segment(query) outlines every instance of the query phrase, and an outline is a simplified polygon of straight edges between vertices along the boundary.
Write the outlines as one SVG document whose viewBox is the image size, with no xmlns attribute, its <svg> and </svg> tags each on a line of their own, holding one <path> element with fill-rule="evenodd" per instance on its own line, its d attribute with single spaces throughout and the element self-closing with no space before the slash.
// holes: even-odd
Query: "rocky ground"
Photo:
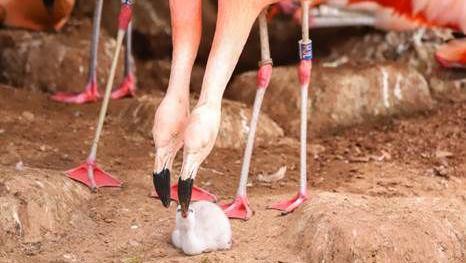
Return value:
<svg viewBox="0 0 466 263">
<path fill-rule="evenodd" d="M 372 258 L 382 262 L 395 256 L 405 262 L 423 262 L 434 257 L 436 262 L 464 262 L 464 217 L 466 190 L 465 104 L 440 103 L 437 111 L 353 128 L 332 136 L 313 137 L 310 141 L 310 201 L 293 215 L 283 217 L 274 211 L 266 210 L 265 206 L 273 201 L 289 197 L 295 192 L 298 182 L 298 144 L 296 140 L 283 137 L 268 145 L 263 144 L 255 150 L 249 190 L 251 204 L 256 213 L 249 222 L 233 221 L 234 245 L 232 250 L 187 258 L 169 245 L 169 235 L 174 223 L 174 208 L 164 209 L 159 202 L 150 198 L 153 149 L 151 139 L 128 126 L 134 125 L 119 116 L 133 101 L 127 100 L 112 103 L 99 154 L 99 164 L 125 182 L 123 189 L 103 189 L 93 195 L 82 186 L 65 178 L 62 171 L 82 163 L 90 144 L 98 105 L 68 106 L 51 103 L 44 95 L 1 86 L 0 135 L 2 146 L 0 151 L 1 169 L 0 186 L 2 203 L 0 214 L 2 228 L 0 257 L 3 262 L 235 262 L 274 262 L 368 261 Z M 197 183 L 218 195 L 222 201 L 232 200 L 240 171 L 241 149 L 217 147 L 204 164 Z M 288 167 L 285 179 L 268 184 L 258 179 L 258 175 L 273 173 L 283 166 Z M 180 169 L 180 159 L 174 166 Z"/>
<path fill-rule="evenodd" d="M 466 238 L 466 91 L 464 87 L 465 72 L 440 69 L 432 58 L 436 47 L 448 33 L 436 32 L 400 34 L 375 32 L 369 29 L 356 29 L 312 32 L 318 48 L 310 99 L 309 180 L 309 201 L 293 214 L 286 216 L 264 208 L 271 202 L 291 197 L 297 191 L 299 158 L 298 150 L 299 100 L 293 54 L 287 53 L 298 32 L 291 23 L 272 23 L 270 31 L 290 34 L 272 34 L 272 49 L 276 63 L 271 84 L 265 99 L 248 187 L 250 201 L 255 213 L 250 221 L 232 221 L 234 243 L 231 250 L 186 258 L 169 244 L 169 235 L 174 226 L 174 207 L 166 209 L 149 195 L 152 190 L 153 143 L 150 133 L 154 109 L 161 100 L 168 81 L 170 44 L 166 5 L 155 8 L 151 2 L 140 0 L 135 25 L 135 53 L 139 90 L 136 98 L 112 101 L 98 154 L 98 164 L 125 182 L 121 189 L 102 189 L 94 195 L 81 185 L 66 178 L 62 172 L 84 162 L 91 142 L 99 104 L 75 106 L 57 104 L 49 100 L 50 93 L 57 90 L 78 91 L 85 85 L 88 41 L 92 4 L 79 0 L 74 17 L 61 34 L 0 29 L 0 113 L 0 262 L 337 262 L 466 262 Z M 255 89 L 254 72 L 257 50 L 257 36 L 253 35 L 244 53 L 237 72 L 228 88 L 224 102 L 221 130 L 214 151 L 204 163 L 196 183 L 217 195 L 222 202 L 231 200 L 235 194 Z M 100 53 L 99 81 L 103 87 L 113 45 L 111 15 L 117 7 L 109 5 L 104 19 Z M 193 75 L 193 105 L 201 82 L 207 36 Z M 211 35 L 214 4 L 205 6 L 206 33 Z M 287 171 L 283 179 L 271 182 L 262 179 L 284 167 Z M 181 162 L 179 155 L 174 170 L 180 170 Z"/>
</svg>

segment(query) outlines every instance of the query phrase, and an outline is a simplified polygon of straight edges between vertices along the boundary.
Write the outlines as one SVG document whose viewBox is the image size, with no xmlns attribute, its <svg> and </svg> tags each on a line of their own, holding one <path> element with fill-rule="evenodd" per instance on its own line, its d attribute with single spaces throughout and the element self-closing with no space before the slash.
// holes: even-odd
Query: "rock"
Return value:
<svg viewBox="0 0 466 263">
<path fill-rule="evenodd" d="M 330 56 L 324 59 L 324 63 L 331 61 L 336 61 L 343 57 L 347 58 L 351 61 L 360 64 L 385 63 L 387 61 L 395 61 L 416 68 L 427 80 L 433 96 L 436 100 L 462 101 L 466 101 L 466 73 L 462 70 L 449 69 L 441 67 L 434 57 L 438 47 L 453 38 L 452 31 L 448 29 L 420 29 L 415 31 L 401 32 L 389 32 L 382 34 L 379 32 L 370 32 L 360 36 L 350 36 L 340 45 L 335 45 Z"/>
<path fill-rule="evenodd" d="M 319 193 L 291 216 L 289 224 L 290 227 L 286 234 L 291 242 L 290 246 L 300 254 L 304 262 L 465 262 L 466 258 L 463 252 L 466 247 L 464 240 L 466 235 L 466 222 L 463 216 L 466 212 L 463 202 L 455 199 L 435 198 L 369 198 L 356 195 L 333 193 Z"/>
<path fill-rule="evenodd" d="M 23 87 L 27 89 L 52 92 L 59 91 L 71 91 L 76 92 L 84 90 L 88 75 L 89 53 L 91 28 L 90 21 L 86 21 L 77 25 L 69 26 L 59 34 L 54 34 L 42 32 L 34 32 L 18 30 L 0 30 L 0 37 L 0 67 L 2 71 L 0 75 L 0 82 L 9 84 L 16 87 Z M 107 80 L 108 72 L 110 68 L 111 58 L 114 52 L 115 40 L 103 31 L 100 40 L 99 53 L 98 81 L 102 89 Z M 117 72 L 117 81 L 122 78 L 122 69 Z"/>
<path fill-rule="evenodd" d="M 222 107 L 222 120 L 216 143 L 216 147 L 225 148 L 231 148 L 240 149 L 244 147 L 249 129 L 249 123 L 252 111 L 241 103 L 228 100 L 224 100 Z M 147 96 L 143 96 L 132 101 L 118 114 L 120 119 L 127 124 L 125 126 L 132 130 L 136 130 L 152 138 L 152 131 L 154 115 L 156 107 L 162 100 L 162 95 L 155 95 L 151 97 Z M 272 120 L 265 114 L 261 115 L 256 135 L 256 144 L 263 144 L 272 143 L 284 135 L 283 131 L 281 127 Z M 195 105 L 196 102 L 193 98 L 190 105 Z"/>
<path fill-rule="evenodd" d="M 171 40 L 171 25 L 169 7 L 169 1 L 160 1 L 140 0 L 135 2 L 133 19 L 134 41 L 133 49 L 136 57 L 145 59 L 152 58 L 167 58 L 170 56 L 172 47 Z M 216 8 L 213 1 L 203 1 L 203 35 L 201 48 L 199 53 L 202 58 L 207 57 L 215 26 L 216 12 Z M 107 32 L 112 34 L 116 33 L 118 23 L 117 19 L 120 8 L 120 1 L 105 1 L 102 16 L 102 28 Z M 82 19 L 85 18 L 90 19 L 93 17 L 95 1 L 87 1 L 81 0 L 76 3 L 74 13 L 74 17 Z"/>
<path fill-rule="evenodd" d="M 35 117 L 33 113 L 29 111 L 24 111 L 22 114 L 22 115 L 26 120 L 30 122 L 34 120 Z"/>
<path fill-rule="evenodd" d="M 274 183 L 281 180 L 285 177 L 287 169 L 287 167 L 285 166 L 281 166 L 276 172 L 272 174 L 260 174 L 257 176 L 257 180 L 260 182 L 265 183 Z"/>
<path fill-rule="evenodd" d="M 462 102 L 466 101 L 466 74 L 461 71 L 449 72 L 445 69 L 441 72 L 437 72 L 437 74 L 433 75 L 428 79 L 434 98 L 438 100 L 445 101 Z"/>
<path fill-rule="evenodd" d="M 322 133 L 340 128 L 362 123 L 366 121 L 399 114 L 408 114 L 431 109 L 434 105 L 426 80 L 416 70 L 400 64 L 386 63 L 381 65 L 345 66 L 334 68 L 314 67 L 310 92 L 310 100 L 309 127 L 313 133 Z M 284 129 L 287 135 L 299 136 L 300 108 L 300 97 L 299 86 L 297 78 L 296 67 L 276 67 L 273 73 L 270 85 L 265 96 L 262 111 L 266 113 Z M 229 98 L 252 104 L 254 97 L 256 72 L 247 72 L 236 77 L 225 95 Z"/>
<path fill-rule="evenodd" d="M 24 163 L 21 161 L 20 161 L 16 163 L 15 168 L 17 171 L 23 171 L 24 169 Z"/>
<path fill-rule="evenodd" d="M 10 244 L 19 238 L 21 242 L 30 243 L 35 243 L 59 238 L 66 232 L 73 223 L 73 222 L 81 221 L 85 218 L 83 209 L 83 203 L 91 198 L 89 191 L 82 186 L 70 180 L 57 171 L 38 169 L 25 168 L 20 171 L 0 165 L 0 244 Z"/>
</svg>

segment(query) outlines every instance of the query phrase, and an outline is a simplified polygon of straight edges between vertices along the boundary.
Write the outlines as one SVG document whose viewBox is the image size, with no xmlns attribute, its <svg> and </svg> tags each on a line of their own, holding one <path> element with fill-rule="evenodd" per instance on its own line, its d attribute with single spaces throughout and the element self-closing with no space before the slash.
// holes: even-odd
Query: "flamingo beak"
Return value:
<svg viewBox="0 0 466 263">
<path fill-rule="evenodd" d="M 189 210 L 189 206 L 191 198 L 192 191 L 193 185 L 193 179 L 191 178 L 185 179 L 187 180 L 182 180 L 180 176 L 178 183 L 178 196 L 179 204 L 181 208 L 181 213 L 184 218 L 186 218 Z"/>
<path fill-rule="evenodd" d="M 153 175 L 153 183 L 156 191 L 163 205 L 167 208 L 169 207 L 171 202 L 170 183 L 170 172 L 169 170 L 165 168 L 159 173 L 154 172 Z"/>
</svg>

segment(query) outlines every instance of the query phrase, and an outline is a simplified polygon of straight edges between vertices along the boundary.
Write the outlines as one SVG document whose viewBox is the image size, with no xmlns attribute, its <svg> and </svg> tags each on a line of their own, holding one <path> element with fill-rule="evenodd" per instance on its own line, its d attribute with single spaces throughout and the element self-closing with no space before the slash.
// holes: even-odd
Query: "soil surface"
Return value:
<svg viewBox="0 0 466 263">
<path fill-rule="evenodd" d="M 248 191 L 250 203 L 256 214 L 248 222 L 232 220 L 234 242 L 232 250 L 210 253 L 193 257 L 186 257 L 170 245 L 169 237 L 174 225 L 175 206 L 165 210 L 159 201 L 148 197 L 152 190 L 153 142 L 139 133 L 128 131 L 124 118 L 117 118 L 116 113 L 131 103 L 131 99 L 111 102 L 98 154 L 98 165 L 125 182 L 121 189 L 101 189 L 75 211 L 74 217 L 81 217 L 56 238 L 46 238 L 36 242 L 28 242 L 18 233 L 3 237 L 17 242 L 1 241 L 0 262 L 300 262 L 316 260 L 305 257 L 287 244 L 297 242 L 285 234 L 296 221 L 296 215 L 282 216 L 277 212 L 264 209 L 268 203 L 293 196 L 298 187 L 299 145 L 296 140 L 288 138 L 281 139 L 271 146 L 260 146 L 255 149 Z M 433 112 L 348 129 L 327 137 L 309 139 L 309 205 L 322 191 L 337 194 L 357 194 L 366 199 L 382 198 L 388 207 L 397 203 L 389 200 L 417 197 L 455 199 L 464 209 L 466 196 L 466 104 L 443 103 Z M 9 169 L 1 169 L 3 178 L 13 171 L 33 168 L 52 174 L 61 172 L 76 166 L 85 160 L 93 134 L 99 104 L 79 106 L 63 105 L 51 102 L 44 94 L 4 86 L 0 86 L 0 165 Z M 215 149 L 204 163 L 196 183 L 217 195 L 221 201 L 231 200 L 234 195 L 240 172 L 242 150 Z M 273 173 L 283 166 L 288 167 L 285 178 L 273 184 L 260 182 L 256 177 L 262 173 Z M 174 165 L 178 171 L 181 165 L 179 157 Z M 0 185 L 0 195 L 6 190 Z M 85 188 L 73 182 L 76 187 Z"/>
</svg>

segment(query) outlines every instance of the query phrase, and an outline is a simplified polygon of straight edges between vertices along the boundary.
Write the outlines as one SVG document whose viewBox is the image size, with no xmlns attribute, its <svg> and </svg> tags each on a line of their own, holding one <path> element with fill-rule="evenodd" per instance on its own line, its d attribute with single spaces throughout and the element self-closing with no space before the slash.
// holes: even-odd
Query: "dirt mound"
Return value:
<svg viewBox="0 0 466 263">
<path fill-rule="evenodd" d="M 431 198 L 368 198 L 363 196 L 329 193 L 320 193 L 292 216 L 292 228 L 287 231 L 290 239 L 294 241 L 292 245 L 303 256 L 307 262 L 464 262 L 466 258 L 464 254 L 466 247 L 466 222 L 463 216 L 466 212 L 464 201 L 453 199 Z"/>
<path fill-rule="evenodd" d="M 334 68 L 329 68 L 319 66 L 314 69 L 310 92 L 310 107 L 309 126 L 312 131 L 319 133 L 338 128 L 362 123 L 372 119 L 405 113 L 410 113 L 428 110 L 434 106 L 426 80 L 415 70 L 399 64 L 383 64 L 385 65 L 345 66 Z M 288 135 L 298 136 L 300 119 L 300 98 L 296 67 L 279 67 L 274 69 L 270 85 L 264 99 L 263 109 L 269 116 L 283 127 Z M 227 92 L 228 97 L 251 104 L 254 98 L 255 72 L 249 72 L 241 75 L 236 78 Z"/>
<path fill-rule="evenodd" d="M 241 103 L 228 100 L 224 100 L 222 104 L 222 118 L 219 132 L 216 143 L 216 147 L 240 149 L 244 147 L 246 141 L 249 128 L 249 124 L 252 112 L 247 106 Z M 162 95 L 158 96 L 142 96 L 132 102 L 124 109 L 123 108 L 118 117 L 128 124 L 127 127 L 131 130 L 136 130 L 145 135 L 152 137 L 152 132 L 154 113 L 155 109 L 162 99 Z M 282 128 L 265 114 L 261 114 L 256 136 L 256 142 L 259 144 L 264 144 L 272 142 L 284 135 Z M 195 106 L 196 102 L 193 98 L 190 104 Z"/>
<path fill-rule="evenodd" d="M 45 240 L 51 240 L 60 238 L 69 228 L 70 226 L 78 223 L 82 224 L 83 218 L 81 212 L 83 202 L 90 199 L 90 195 L 88 190 L 67 178 L 60 172 L 51 170 L 24 168 L 19 165 L 15 168 L 0 166 L 0 244 L 7 245 L 18 239 L 24 243 L 39 243 Z"/>
</svg>

